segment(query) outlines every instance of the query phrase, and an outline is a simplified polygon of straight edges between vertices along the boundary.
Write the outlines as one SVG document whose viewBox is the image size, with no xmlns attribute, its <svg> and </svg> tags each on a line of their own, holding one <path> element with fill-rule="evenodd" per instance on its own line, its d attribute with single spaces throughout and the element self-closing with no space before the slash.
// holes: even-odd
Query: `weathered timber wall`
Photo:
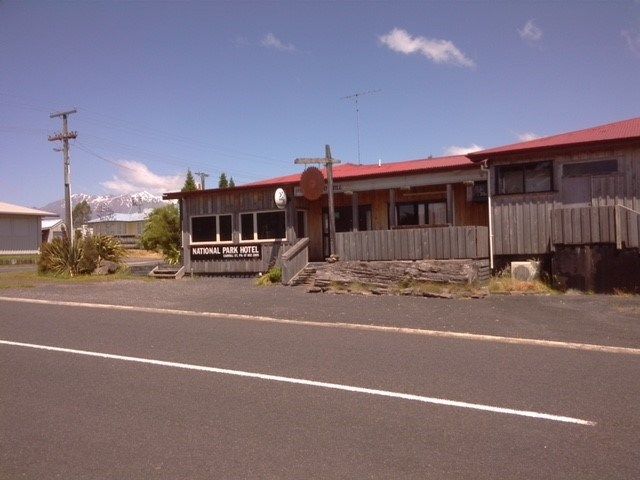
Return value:
<svg viewBox="0 0 640 480">
<path fill-rule="evenodd" d="M 435 227 L 393 230 L 384 230 L 340 233 L 336 234 L 336 252 L 342 260 L 386 261 L 393 260 L 402 260 L 487 258 L 489 254 L 488 241 L 488 228 L 479 226 L 468 226 L 464 227 Z"/>
<path fill-rule="evenodd" d="M 492 206 L 495 255 L 539 255 L 553 252 L 552 211 L 565 207 L 562 202 L 563 194 L 562 165 L 579 162 L 616 159 L 618 163 L 618 172 L 610 175 L 595 175 L 590 178 L 590 188 L 591 206 L 599 207 L 612 206 L 616 204 L 623 205 L 636 211 L 640 211 L 640 148 L 634 147 L 610 149 L 584 152 L 537 156 L 521 156 L 494 162 L 491 167 L 491 176 Z M 553 191 L 547 192 L 520 194 L 496 195 L 496 166 L 547 160 L 553 160 Z M 598 228 L 604 235 L 607 223 L 603 223 Z"/>
<path fill-rule="evenodd" d="M 602 206 L 598 207 L 585 207 L 556 209 L 552 213 L 552 240 L 555 245 L 580 245 L 606 243 L 614 243 L 620 248 L 633 248 L 640 247 L 640 214 L 619 206 Z"/>
</svg>

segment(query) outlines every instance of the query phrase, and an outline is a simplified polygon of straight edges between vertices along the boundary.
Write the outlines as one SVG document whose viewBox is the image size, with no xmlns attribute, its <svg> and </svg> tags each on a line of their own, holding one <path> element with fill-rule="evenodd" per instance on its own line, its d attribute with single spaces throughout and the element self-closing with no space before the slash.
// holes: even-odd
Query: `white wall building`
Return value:
<svg viewBox="0 0 640 480">
<path fill-rule="evenodd" d="M 42 239 L 42 217 L 56 217 L 54 213 L 29 208 L 2 202 L 0 202 L 0 255 L 33 254 L 38 254 Z"/>
</svg>

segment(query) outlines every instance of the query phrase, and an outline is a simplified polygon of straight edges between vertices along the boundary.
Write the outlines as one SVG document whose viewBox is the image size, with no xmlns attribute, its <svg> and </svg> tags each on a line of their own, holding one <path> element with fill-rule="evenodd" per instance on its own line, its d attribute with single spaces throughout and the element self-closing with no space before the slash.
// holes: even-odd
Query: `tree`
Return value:
<svg viewBox="0 0 640 480">
<path fill-rule="evenodd" d="M 194 179 L 193 175 L 190 169 L 188 169 L 184 185 L 181 190 L 182 192 L 191 191 L 195 191 L 197 190 L 197 186 Z"/>
<path fill-rule="evenodd" d="M 87 223 L 91 218 L 92 211 L 90 206 L 85 199 L 74 207 L 72 212 L 73 224 L 79 226 Z"/>
<path fill-rule="evenodd" d="M 147 250 L 159 251 L 164 255 L 166 262 L 174 264 L 179 263 L 181 254 L 181 236 L 180 217 L 178 209 L 176 205 L 170 205 L 153 210 L 150 215 L 144 229 L 141 240 L 142 246 Z"/>
<path fill-rule="evenodd" d="M 218 184 L 218 188 L 227 188 L 229 187 L 229 183 L 227 179 L 226 175 L 223 171 L 220 175 Z"/>
<path fill-rule="evenodd" d="M 236 186 L 234 181 L 233 177 L 230 177 L 228 184 L 228 187 L 232 188 Z"/>
</svg>

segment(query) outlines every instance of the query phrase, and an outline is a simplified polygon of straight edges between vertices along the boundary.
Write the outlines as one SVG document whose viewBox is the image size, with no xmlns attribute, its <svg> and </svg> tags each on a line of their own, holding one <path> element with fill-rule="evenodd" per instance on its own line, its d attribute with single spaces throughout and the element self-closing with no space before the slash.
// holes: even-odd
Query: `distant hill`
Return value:
<svg viewBox="0 0 640 480">
<path fill-rule="evenodd" d="M 116 213 L 135 213 L 164 206 L 172 202 L 163 201 L 161 197 L 144 191 L 130 194 L 116 195 L 104 195 L 98 196 L 79 193 L 72 195 L 72 207 L 85 200 L 89 203 L 92 213 L 91 217 L 92 219 Z M 64 215 L 64 199 L 61 199 L 40 207 L 43 210 L 55 213 L 62 218 Z"/>
</svg>

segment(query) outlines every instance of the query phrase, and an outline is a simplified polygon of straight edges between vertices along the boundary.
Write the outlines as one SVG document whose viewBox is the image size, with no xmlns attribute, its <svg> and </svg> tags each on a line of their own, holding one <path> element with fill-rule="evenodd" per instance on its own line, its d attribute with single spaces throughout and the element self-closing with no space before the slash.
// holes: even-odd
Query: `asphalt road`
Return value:
<svg viewBox="0 0 640 480">
<path fill-rule="evenodd" d="M 0 343 L 0 476 L 4 478 L 192 478 L 577 478 L 640 478 L 640 356 L 412 335 L 150 313 L 7 302 L 0 300 L 0 340 L 125 356 L 133 359 L 107 358 Z M 238 371 L 250 372 L 406 394 L 569 417 L 596 423 L 587 425 L 433 403 L 364 392 L 236 375 Z M 171 361 L 181 365 L 144 364 L 134 359 Z M 191 366 L 207 366 L 229 371 L 194 370 Z"/>
</svg>

